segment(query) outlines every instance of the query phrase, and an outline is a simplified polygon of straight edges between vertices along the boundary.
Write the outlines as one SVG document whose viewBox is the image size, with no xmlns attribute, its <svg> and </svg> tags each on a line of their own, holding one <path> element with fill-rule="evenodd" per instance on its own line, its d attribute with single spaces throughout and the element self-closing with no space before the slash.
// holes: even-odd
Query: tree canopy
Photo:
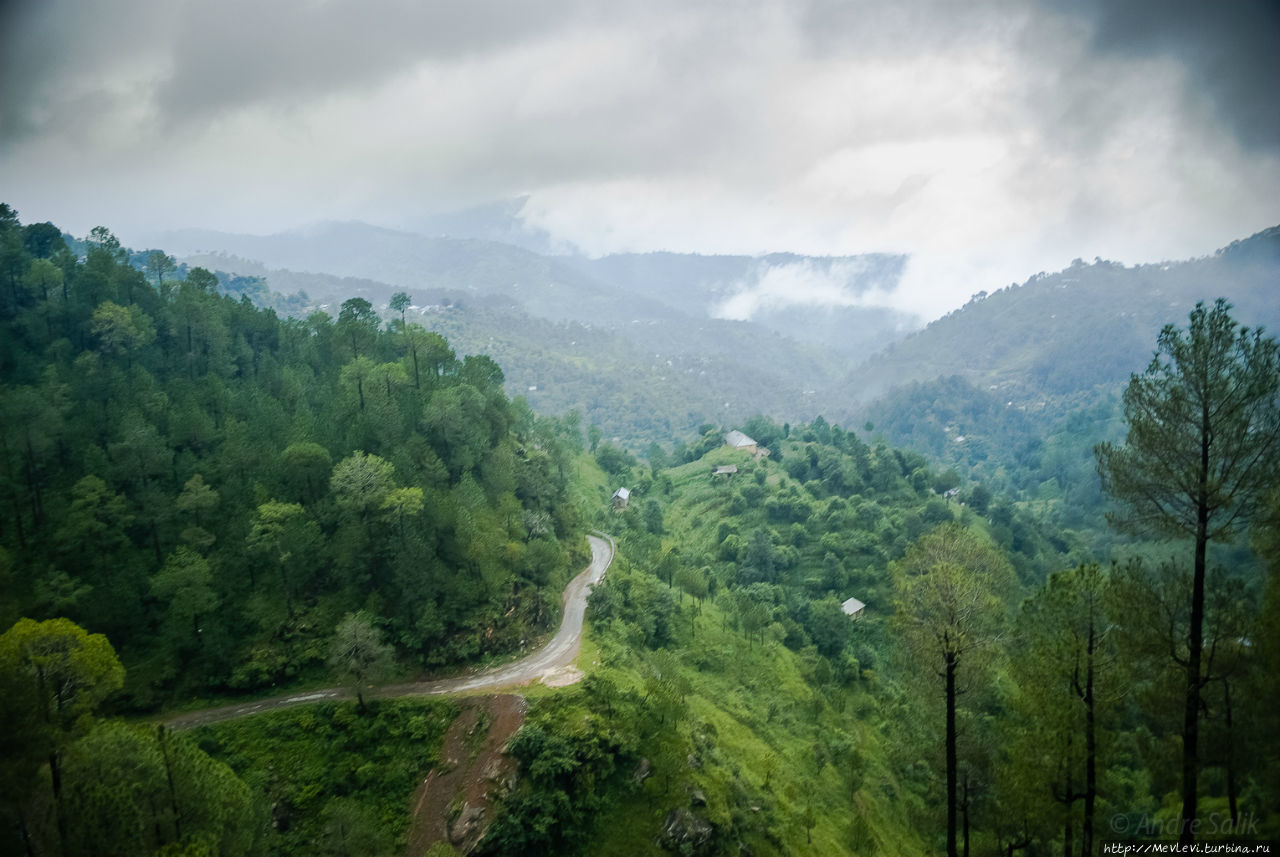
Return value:
<svg viewBox="0 0 1280 857">
<path fill-rule="evenodd" d="M 63 617 L 109 636 L 129 668 L 123 687 L 131 705 L 154 707 L 176 692 L 245 690 L 325 674 L 325 647 L 342 617 L 356 604 L 370 609 L 405 663 L 436 667 L 514 648 L 556 615 L 547 567 L 571 569 L 579 525 L 567 488 L 571 446 L 556 421 L 518 410 L 505 397 L 502 371 L 489 358 L 457 356 L 442 337 L 405 324 L 407 293 L 395 300 L 392 330 L 369 299 L 352 297 L 337 310 L 295 321 L 255 307 L 223 275 L 178 264 L 160 251 L 129 255 L 105 227 L 90 233 L 78 258 L 40 230 L 27 231 L 8 208 L 0 227 L 0 534 L 11 569 L 0 604 L 0 622 Z M 457 573 L 474 559 L 483 576 Z"/>
<path fill-rule="evenodd" d="M 1211 309 L 1197 303 L 1185 331 L 1168 324 L 1159 335 L 1156 353 L 1145 372 L 1131 377 L 1123 398 L 1128 435 L 1123 446 L 1101 443 L 1096 452 L 1103 489 L 1122 505 L 1111 520 L 1124 529 L 1190 538 L 1193 542 L 1183 733 L 1181 843 L 1192 842 L 1196 830 L 1202 690 L 1208 679 L 1202 671 L 1208 542 L 1228 539 L 1267 502 L 1280 468 L 1280 347 L 1260 330 L 1242 328 L 1230 317 L 1230 304 L 1219 298 Z"/>
</svg>

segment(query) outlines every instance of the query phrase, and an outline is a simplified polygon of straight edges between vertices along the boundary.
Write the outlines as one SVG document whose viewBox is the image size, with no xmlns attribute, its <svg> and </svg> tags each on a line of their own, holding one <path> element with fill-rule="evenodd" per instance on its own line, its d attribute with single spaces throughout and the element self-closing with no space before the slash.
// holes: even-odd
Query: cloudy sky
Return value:
<svg viewBox="0 0 1280 857">
<path fill-rule="evenodd" d="M 1044 0 L 971 2 L 863 0 L 609 0 L 468 0 L 215 0 L 0 0 L 0 196 L 28 222 L 51 220 L 77 235 L 105 223 L 126 241 L 154 229 L 192 226 L 265 233 L 325 219 L 355 219 L 401 228 L 430 213 L 527 194 L 526 218 L 591 253 L 648 249 L 748 253 L 788 250 L 816 254 L 898 251 L 912 254 L 904 284 L 886 302 L 937 316 L 973 293 L 1096 256 L 1130 263 L 1196 256 L 1280 221 L 1280 114 L 1273 88 L 1279 79 L 1280 3 L 1243 0 Z"/>
</svg>

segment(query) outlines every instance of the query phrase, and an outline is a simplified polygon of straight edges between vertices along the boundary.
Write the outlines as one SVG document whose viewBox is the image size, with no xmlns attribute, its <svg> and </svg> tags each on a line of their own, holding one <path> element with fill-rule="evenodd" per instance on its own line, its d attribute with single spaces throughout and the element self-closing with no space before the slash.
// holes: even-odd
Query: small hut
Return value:
<svg viewBox="0 0 1280 857">
<path fill-rule="evenodd" d="M 726 445 L 749 453 L 755 455 L 758 450 L 758 445 L 756 441 L 737 429 L 727 432 L 724 436 L 724 441 Z"/>
<path fill-rule="evenodd" d="M 627 508 L 630 494 L 629 488 L 621 487 L 616 490 L 612 496 L 612 502 L 613 508 L 620 510 Z"/>
<path fill-rule="evenodd" d="M 858 599 L 852 597 L 842 602 L 841 607 L 842 611 L 852 619 L 860 619 L 866 605 Z"/>
</svg>

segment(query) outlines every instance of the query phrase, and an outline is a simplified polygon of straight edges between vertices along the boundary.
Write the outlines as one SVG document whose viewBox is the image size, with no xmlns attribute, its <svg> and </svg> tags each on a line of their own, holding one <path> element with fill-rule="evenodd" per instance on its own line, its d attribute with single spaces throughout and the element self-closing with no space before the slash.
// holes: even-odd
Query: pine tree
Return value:
<svg viewBox="0 0 1280 857">
<path fill-rule="evenodd" d="M 394 653 L 392 647 L 383 642 L 381 633 L 368 613 L 361 611 L 345 616 L 338 626 L 331 644 L 329 663 L 356 692 L 359 712 L 363 714 L 366 710 L 363 694 L 366 683 L 383 679 L 392 668 Z"/>
<path fill-rule="evenodd" d="M 1199 767 L 1199 719 L 1206 676 L 1201 668 L 1204 639 L 1206 551 L 1209 541 L 1229 541 L 1258 510 L 1265 494 L 1275 483 L 1280 439 L 1280 356 L 1275 339 L 1262 336 L 1262 331 L 1239 327 L 1229 314 L 1230 304 L 1220 298 L 1211 310 L 1197 303 L 1185 332 L 1168 324 L 1160 334 L 1156 353 L 1144 374 L 1132 376 L 1122 399 L 1129 434 L 1122 448 L 1105 443 L 1095 448 L 1103 489 L 1122 505 L 1122 512 L 1109 517 L 1121 529 L 1132 533 L 1165 535 L 1193 539 L 1193 571 L 1187 653 L 1184 664 L 1185 694 L 1183 729 L 1181 844 L 1193 842 Z"/>
<path fill-rule="evenodd" d="M 945 700 L 945 730 L 948 857 L 957 857 L 958 788 L 959 784 L 957 713 L 958 697 L 979 666 L 997 649 L 1005 608 L 996 593 L 1008 590 L 1014 576 L 1006 560 L 989 542 L 957 524 L 946 524 L 925 535 L 894 565 L 895 625 L 908 658 L 921 675 L 931 673 L 942 680 Z"/>
</svg>

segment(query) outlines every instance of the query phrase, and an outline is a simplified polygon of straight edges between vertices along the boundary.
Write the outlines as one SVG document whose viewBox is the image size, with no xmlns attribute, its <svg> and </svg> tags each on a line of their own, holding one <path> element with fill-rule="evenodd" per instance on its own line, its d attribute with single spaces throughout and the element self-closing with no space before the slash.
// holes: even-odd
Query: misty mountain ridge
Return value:
<svg viewBox="0 0 1280 857">
<path fill-rule="evenodd" d="M 1199 259 L 1127 266 L 1098 259 L 1090 264 L 1078 259 L 1062 272 L 1036 274 L 1023 283 L 974 296 L 968 304 L 893 343 L 852 370 L 836 388 L 844 392 L 842 414 L 853 414 L 856 403 L 864 404 L 903 384 L 957 375 L 984 389 L 999 390 L 1011 399 L 1040 400 L 1119 384 L 1148 365 L 1159 331 L 1167 324 L 1182 326 L 1194 304 L 1226 297 L 1234 306 L 1233 317 L 1243 325 L 1275 331 L 1280 327 L 1280 306 L 1275 291 L 1280 265 L 1280 227 L 1271 227 Z"/>
<path fill-rule="evenodd" d="M 840 257 L 813 257 L 779 252 L 762 256 L 685 254 L 656 252 L 641 254 L 617 254 L 594 259 L 575 258 L 571 261 L 583 270 L 630 293 L 646 293 L 690 315 L 753 322 L 790 338 L 828 348 L 846 360 L 868 356 L 906 333 L 921 327 L 921 318 L 874 304 L 874 296 L 892 291 L 899 283 L 907 257 L 888 253 Z"/>
<path fill-rule="evenodd" d="M 1151 360 L 1160 330 L 1167 324 L 1183 330 L 1194 304 L 1226 297 L 1237 323 L 1274 334 L 1280 324 L 1280 304 L 1274 296 L 1280 265 L 1280 228 L 1269 228 L 1200 259 L 1126 267 L 1109 262 L 1077 263 L 1055 274 L 1038 274 L 1021 285 L 974 297 L 969 304 L 892 345 L 855 368 L 820 397 L 831 404 L 827 417 L 848 426 L 870 422 L 888 442 L 926 454 L 932 461 L 1013 496 L 1040 501 L 1062 526 L 1088 526 L 1088 516 L 1102 505 L 1093 448 L 1098 441 L 1124 442 L 1121 394 L 1131 375 L 1142 372 Z"/>
<path fill-rule="evenodd" d="M 180 257 L 216 252 L 262 263 L 267 268 L 369 279 L 400 289 L 442 288 L 505 295 L 535 316 L 622 328 L 654 322 L 680 325 L 697 338 L 696 327 L 714 319 L 748 320 L 776 332 L 836 352 L 843 360 L 864 358 L 922 323 L 920 318 L 874 305 L 871 299 L 896 287 L 906 257 L 882 254 L 846 257 L 809 257 L 783 253 L 756 257 L 666 253 L 622 254 L 592 259 L 583 256 L 543 255 L 518 246 L 471 235 L 497 235 L 518 231 L 516 226 L 482 212 L 456 221 L 468 226 L 449 237 L 432 237 L 353 222 L 326 222 L 268 236 L 181 229 L 147 237 L 148 242 Z"/>
<path fill-rule="evenodd" d="M 436 237 L 485 240 L 511 245 L 542 255 L 579 255 L 582 251 L 571 242 L 551 235 L 547 230 L 530 223 L 525 213 L 530 197 L 522 196 L 478 205 L 458 210 L 422 216 L 409 222 L 409 231 Z"/>
<path fill-rule="evenodd" d="M 820 408 L 815 396 L 818 385 L 834 381 L 842 364 L 818 347 L 809 347 L 749 323 L 670 314 L 663 322 L 633 320 L 618 327 L 532 315 L 508 295 L 439 288 L 413 288 L 409 319 L 445 336 L 459 354 L 487 354 L 503 368 L 509 395 L 523 397 L 540 413 L 561 415 L 575 410 L 609 437 L 638 450 L 653 441 L 688 436 L 707 420 L 739 423 L 759 411 L 782 414 L 816 414 Z M 269 293 L 306 294 L 302 313 L 319 309 L 335 315 L 342 301 L 359 296 L 384 309 L 396 287 L 369 279 L 275 269 L 225 253 L 206 253 L 185 257 L 183 263 L 220 272 L 223 290 L 258 298 Z"/>
<path fill-rule="evenodd" d="M 817 257 L 781 252 L 759 255 L 678 253 L 666 251 L 619 253 L 595 257 L 532 222 L 527 211 L 529 197 L 524 196 L 414 220 L 414 231 L 425 235 L 501 242 L 544 255 L 561 256 L 596 278 L 628 291 L 655 297 L 693 317 L 709 317 L 756 322 L 798 340 L 816 342 L 851 356 L 861 356 L 870 344 L 874 350 L 923 324 L 919 317 L 875 304 L 877 295 L 892 291 L 899 283 L 906 260 L 904 255 L 871 253 L 853 256 Z M 869 330 L 884 334 L 868 336 Z"/>
<path fill-rule="evenodd" d="M 635 448 L 679 435 L 705 422 L 729 422 L 757 412 L 795 422 L 822 416 L 850 427 L 872 418 L 893 440 L 946 450 L 942 431 L 956 410 L 987 414 L 963 426 L 969 437 L 993 436 L 997 407 L 1036 412 L 1050 423 L 1117 391 L 1130 374 L 1144 369 L 1162 325 L 1183 324 L 1194 303 L 1227 296 L 1240 323 L 1276 330 L 1280 316 L 1273 289 L 1280 266 L 1280 227 L 1265 230 L 1200 259 L 1130 266 L 1105 261 L 1083 262 L 984 294 L 919 330 L 915 318 L 860 302 L 897 284 L 906 258 L 886 253 L 844 258 L 774 254 L 758 257 L 668 253 L 620 254 L 602 257 L 548 256 L 480 238 L 433 238 L 354 223 L 328 223 L 278 236 L 243 236 L 191 231 L 175 234 L 169 250 L 220 246 L 223 254 L 188 257 L 190 263 L 268 280 L 278 292 L 303 291 L 333 312 L 342 300 L 359 295 L 384 308 L 395 290 L 409 291 L 426 326 L 443 331 L 462 353 L 490 353 L 504 366 L 510 390 L 547 414 L 574 409 Z M 935 425 L 937 437 L 920 438 L 900 418 L 885 423 L 885 413 L 910 414 L 917 426 Z M 953 378 L 921 400 L 913 386 Z M 252 255 L 256 263 L 224 254 Z"/>
</svg>

